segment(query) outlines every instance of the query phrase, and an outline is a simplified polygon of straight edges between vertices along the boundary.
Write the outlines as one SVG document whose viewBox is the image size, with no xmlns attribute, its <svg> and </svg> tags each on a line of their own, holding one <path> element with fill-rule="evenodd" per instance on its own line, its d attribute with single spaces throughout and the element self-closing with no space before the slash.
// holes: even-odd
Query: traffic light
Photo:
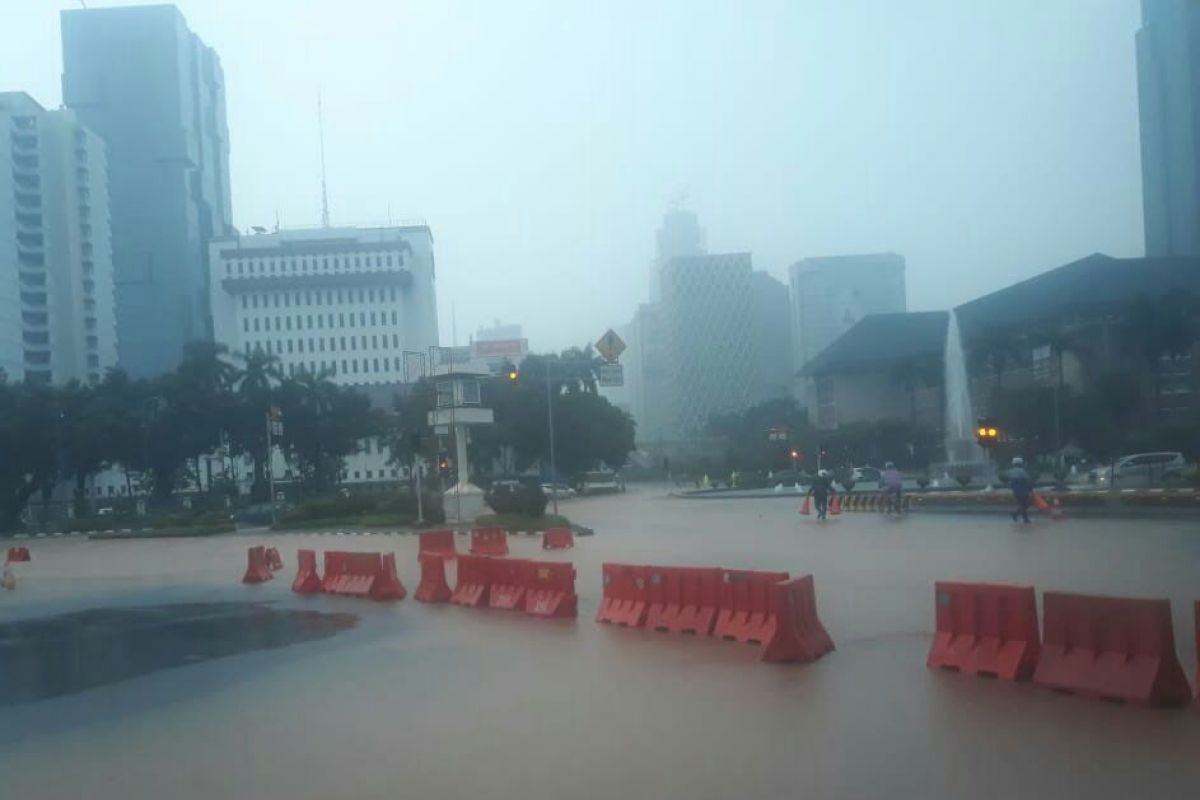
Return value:
<svg viewBox="0 0 1200 800">
<path fill-rule="evenodd" d="M 505 374 L 506 379 L 511 383 L 515 383 L 519 379 L 519 374 L 518 370 L 514 367 L 510 367 Z"/>
<path fill-rule="evenodd" d="M 977 422 L 975 433 L 977 442 L 982 447 L 989 448 L 998 443 L 1000 431 L 995 421 L 989 418 L 979 418 Z"/>
<path fill-rule="evenodd" d="M 800 454 L 797 449 L 793 448 L 790 452 L 790 457 L 792 461 L 796 461 L 800 458 Z"/>
</svg>

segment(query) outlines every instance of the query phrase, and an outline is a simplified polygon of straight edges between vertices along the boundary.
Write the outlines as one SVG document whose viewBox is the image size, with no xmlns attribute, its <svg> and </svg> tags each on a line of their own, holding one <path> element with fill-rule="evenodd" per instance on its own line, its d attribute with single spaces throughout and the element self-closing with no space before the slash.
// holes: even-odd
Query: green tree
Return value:
<svg viewBox="0 0 1200 800">
<path fill-rule="evenodd" d="M 251 353 L 238 356 L 241 366 L 232 384 L 236 392 L 228 425 L 231 443 L 237 453 L 245 453 L 250 456 L 253 466 L 252 498 L 260 502 L 268 499 L 269 489 L 266 473 L 268 461 L 266 419 L 272 403 L 273 388 L 282 381 L 278 358 L 256 347 Z"/>
<path fill-rule="evenodd" d="M 324 372 L 313 374 L 306 370 L 299 370 L 294 378 L 284 379 L 274 394 L 283 416 L 283 432 L 278 443 L 292 465 L 305 491 L 311 493 L 329 489 L 337 484 L 344 466 L 344 458 L 357 451 L 359 441 L 378 436 L 384 431 L 381 415 L 372 409 L 366 396 L 335 384 L 330 380 L 332 373 Z"/>
<path fill-rule="evenodd" d="M 47 386 L 20 383 L 12 384 L 0 379 L 0 531 L 12 531 L 20 526 L 20 515 L 31 497 L 38 491 L 52 486 L 58 472 L 56 463 L 59 411 L 54 390 Z"/>
</svg>

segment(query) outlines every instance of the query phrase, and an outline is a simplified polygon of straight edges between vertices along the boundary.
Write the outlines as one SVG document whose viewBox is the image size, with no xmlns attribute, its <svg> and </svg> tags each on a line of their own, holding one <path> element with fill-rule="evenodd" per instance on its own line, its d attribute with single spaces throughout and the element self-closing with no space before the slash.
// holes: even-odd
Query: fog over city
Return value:
<svg viewBox="0 0 1200 800">
<path fill-rule="evenodd" d="M 647 295 L 655 231 L 667 209 L 679 205 L 697 212 L 712 252 L 752 252 L 754 264 L 786 282 L 788 265 L 804 257 L 894 250 L 907 258 L 909 309 L 945 308 L 1095 251 L 1121 256 L 1142 255 L 1142 233 L 1134 34 L 1139 22 L 1135 0 L 963 2 L 956 0 L 719 3 L 701 2 L 530 3 L 283 0 L 178 0 L 191 28 L 220 55 L 227 82 L 234 220 L 238 228 L 311 225 L 321 222 L 317 95 L 323 95 L 330 209 L 335 225 L 425 219 L 436 237 L 441 342 L 460 341 L 496 318 L 522 322 L 535 350 L 593 341 L 608 326 L 626 322 Z M 59 10 L 80 7 L 65 0 L 5 0 L 0 5 L 0 89 L 26 89 L 50 108 L 62 102 Z"/>
</svg>

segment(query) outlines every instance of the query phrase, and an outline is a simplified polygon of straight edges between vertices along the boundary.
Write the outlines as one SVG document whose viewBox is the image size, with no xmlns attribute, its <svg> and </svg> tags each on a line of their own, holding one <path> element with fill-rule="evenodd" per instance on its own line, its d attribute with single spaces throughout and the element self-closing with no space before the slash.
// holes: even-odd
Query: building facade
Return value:
<svg viewBox="0 0 1200 800">
<path fill-rule="evenodd" d="M 1200 5 L 1192 0 L 1142 0 L 1142 26 L 1136 37 L 1146 256 L 1200 256 Z"/>
<path fill-rule="evenodd" d="M 155 375 L 175 368 L 187 342 L 212 338 L 206 263 L 209 241 L 232 233 L 229 178 L 229 139 L 226 121 L 224 78 L 218 56 L 195 35 L 174 5 L 69 10 L 61 12 L 64 104 L 76 113 L 81 123 L 107 142 L 119 353 L 121 365 L 134 376 Z"/>
<path fill-rule="evenodd" d="M 791 313 L 794 373 L 798 375 L 806 364 L 863 318 L 871 314 L 899 313 L 906 311 L 905 262 L 903 256 L 891 253 L 805 258 L 790 267 Z M 794 386 L 795 395 L 802 404 L 812 396 L 812 387 L 804 377 L 797 377 Z"/>
<path fill-rule="evenodd" d="M 412 374 L 417 356 L 426 357 L 438 343 L 434 256 L 430 228 L 419 225 L 387 228 L 326 228 L 293 230 L 224 239 L 210 244 L 212 314 L 215 340 L 244 355 L 260 350 L 277 358 L 281 370 L 290 375 L 304 369 L 315 374 L 325 371 L 340 385 L 398 384 L 420 376 Z"/>
<path fill-rule="evenodd" d="M 0 226 L 0 265 L 13 268 L 0 270 L 0 368 L 10 380 L 61 384 L 71 380 L 98 381 L 106 369 L 116 365 L 117 355 L 105 144 L 68 110 L 47 111 L 26 93 L 0 93 Z"/>
<path fill-rule="evenodd" d="M 764 271 L 756 271 L 751 274 L 751 287 L 753 298 L 753 335 L 756 345 L 756 381 L 755 400 L 759 401 L 792 395 L 794 383 L 794 358 L 789 291 L 788 286 Z"/>
<path fill-rule="evenodd" d="M 650 300 L 656 304 L 662 300 L 662 273 L 667 263 L 673 259 L 703 255 L 707 252 L 705 242 L 705 233 L 699 224 L 697 215 L 692 211 L 677 209 L 666 213 L 659 228 L 656 232 L 656 254 L 651 266 Z"/>
<path fill-rule="evenodd" d="M 674 438 L 691 438 L 702 434 L 713 415 L 742 411 L 755 401 L 758 355 L 754 332 L 754 298 L 750 253 L 733 253 L 674 258 L 667 262 L 662 273 L 662 318 L 667 360 L 670 418 L 668 429 Z"/>
</svg>

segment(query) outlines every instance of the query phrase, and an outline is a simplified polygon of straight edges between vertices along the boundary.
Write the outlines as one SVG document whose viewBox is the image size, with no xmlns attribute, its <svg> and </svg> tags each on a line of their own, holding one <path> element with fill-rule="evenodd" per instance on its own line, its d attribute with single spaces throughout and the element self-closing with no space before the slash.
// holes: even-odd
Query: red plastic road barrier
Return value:
<svg viewBox="0 0 1200 800">
<path fill-rule="evenodd" d="M 836 494 L 831 496 L 829 503 L 829 515 L 840 515 L 842 511 L 840 496 Z"/>
<path fill-rule="evenodd" d="M 470 553 L 474 555 L 506 556 L 509 552 L 506 532 L 503 528 L 495 527 L 471 529 Z"/>
<path fill-rule="evenodd" d="M 489 599 L 490 574 L 488 557 L 482 556 L 462 555 L 457 558 L 457 568 L 456 585 L 450 597 L 450 602 L 458 605 L 474 607 L 486 605 Z"/>
<path fill-rule="evenodd" d="M 645 620 L 648 602 L 645 567 L 624 564 L 604 563 L 602 567 L 602 602 L 595 619 L 598 622 L 610 623 L 632 627 L 641 627 Z"/>
<path fill-rule="evenodd" d="M 283 563 L 277 548 L 273 547 L 269 547 L 265 549 L 265 556 L 268 567 L 272 572 L 279 570 L 283 568 Z"/>
<path fill-rule="evenodd" d="M 248 568 L 242 580 L 243 583 L 258 583 L 270 580 L 273 576 L 268 566 L 264 546 L 253 546 L 248 549 Z"/>
<path fill-rule="evenodd" d="M 544 550 L 561 549 L 565 549 L 572 548 L 574 544 L 572 530 L 569 528 L 550 528 L 545 530 L 543 535 L 542 546 Z"/>
<path fill-rule="evenodd" d="M 28 547 L 11 547 L 7 550 L 6 559 L 6 563 L 29 562 L 31 558 Z"/>
<path fill-rule="evenodd" d="M 491 559 L 488 568 L 490 589 L 489 606 L 493 608 L 508 609 L 517 609 L 522 607 L 522 602 L 529 582 L 528 574 L 530 562 L 525 559 Z"/>
<path fill-rule="evenodd" d="M 577 617 L 577 596 L 575 592 L 575 570 L 571 562 L 551 562 L 529 561 L 526 575 L 525 612 L 532 615 L 546 617 Z"/>
<path fill-rule="evenodd" d="M 384 553 L 378 555 L 379 567 L 379 573 L 372 587 L 371 594 L 372 599 L 381 600 L 403 600 L 408 593 L 397 575 L 395 557 L 394 553 Z"/>
<path fill-rule="evenodd" d="M 419 556 L 435 556 L 448 559 L 453 559 L 457 556 L 453 531 L 449 529 L 441 529 L 432 531 L 423 532 L 419 534 Z"/>
<path fill-rule="evenodd" d="M 446 581 L 444 561 L 441 557 L 431 556 L 421 556 L 419 560 L 421 568 L 421 580 L 414 594 L 415 599 L 420 602 L 429 603 L 443 603 L 449 600 L 451 596 L 451 591 Z"/>
<path fill-rule="evenodd" d="M 718 613 L 712 635 L 725 639 L 765 644 L 774 633 L 775 619 L 771 602 L 770 586 L 788 580 L 789 573 L 741 570 L 721 570 L 721 583 L 718 598 Z"/>
<path fill-rule="evenodd" d="M 369 596 L 378 572 L 378 553 L 356 553 L 341 551 L 325 551 L 324 556 L 324 574 L 320 590 L 326 593 L 365 597 Z"/>
<path fill-rule="evenodd" d="M 1043 595 L 1044 632 L 1042 653 L 1033 678 L 1036 684 L 1055 689 L 1097 697 L 1157 706 L 1183 705 L 1191 700 L 1191 690 L 1176 654 L 1169 600 L 1120 598 L 1045 591 Z"/>
<path fill-rule="evenodd" d="M 717 604 L 721 586 L 721 570 L 716 567 L 661 567 L 653 566 L 646 569 L 646 583 L 648 600 L 645 627 L 655 630 L 679 633 L 692 633 L 706 636 L 710 634 L 717 614 Z"/>
<path fill-rule="evenodd" d="M 1025 681 L 1031 678 L 1037 665 L 1041 647 L 1038 630 L 1036 598 L 1033 586 L 1006 585 L 939 581 L 935 583 L 935 603 L 936 633 L 927 657 L 927 667 L 954 669 L 971 674 L 992 676 L 1006 680 Z"/>
<path fill-rule="evenodd" d="M 292 585 L 292 590 L 297 593 L 308 594 L 319 592 L 321 587 L 321 581 L 317 573 L 316 553 L 312 550 L 300 549 L 297 553 L 298 564 L 297 573 Z"/>
<path fill-rule="evenodd" d="M 799 513 L 803 515 L 811 515 L 811 496 L 806 495 L 804 499 L 801 507 Z"/>
<path fill-rule="evenodd" d="M 817 615 L 814 583 L 811 575 L 805 575 L 794 579 L 773 584 L 769 588 L 772 610 L 775 620 L 774 630 L 766 644 L 761 660 L 769 662 L 810 662 L 835 649 L 833 642 Z"/>
</svg>

